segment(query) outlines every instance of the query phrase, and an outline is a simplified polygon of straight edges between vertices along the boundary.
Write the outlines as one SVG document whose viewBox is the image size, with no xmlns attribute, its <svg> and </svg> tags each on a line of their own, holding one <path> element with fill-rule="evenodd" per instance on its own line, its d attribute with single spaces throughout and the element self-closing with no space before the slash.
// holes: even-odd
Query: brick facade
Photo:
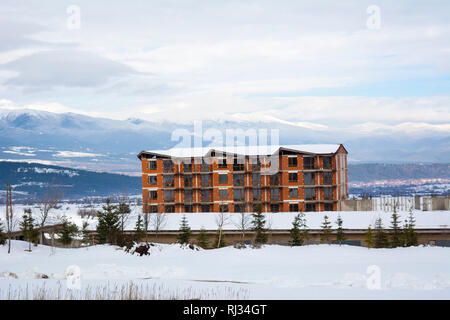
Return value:
<svg viewBox="0 0 450 320">
<path fill-rule="evenodd" d="M 340 209 L 340 201 L 348 196 L 347 152 L 341 144 L 334 153 L 324 154 L 315 154 L 297 150 L 279 148 L 274 159 L 272 155 L 244 156 L 212 151 L 202 157 L 178 157 L 150 152 L 140 152 L 139 157 L 142 165 L 143 209 L 144 213 L 159 212 L 177 213 L 190 212 L 253 212 L 256 205 L 261 205 L 263 212 L 314 211 L 335 211 Z M 273 172 L 266 172 L 270 165 L 269 160 L 278 161 L 278 169 Z"/>
</svg>

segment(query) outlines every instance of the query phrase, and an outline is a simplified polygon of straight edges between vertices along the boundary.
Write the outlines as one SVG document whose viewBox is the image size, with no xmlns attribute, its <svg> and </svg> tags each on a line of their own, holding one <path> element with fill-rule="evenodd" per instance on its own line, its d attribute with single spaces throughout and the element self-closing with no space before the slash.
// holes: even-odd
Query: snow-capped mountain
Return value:
<svg viewBox="0 0 450 320">
<path fill-rule="evenodd" d="M 136 118 L 121 120 L 93 117 L 72 113 L 64 113 L 60 114 L 37 110 L 23 109 L 21 110 L 0 110 L 0 159 L 47 161 L 54 164 L 62 164 L 82 168 L 121 172 L 139 172 L 139 163 L 136 156 L 141 150 L 170 148 L 178 143 L 170 138 L 173 130 L 183 128 L 193 132 L 193 124 L 181 124 L 169 122 L 151 122 Z M 218 129 L 225 136 L 225 129 L 279 129 L 280 144 L 335 143 L 344 143 L 349 153 L 349 161 L 364 162 L 447 162 L 450 157 L 450 137 L 444 133 L 422 137 L 400 133 L 379 132 L 375 135 L 360 135 L 336 128 L 327 130 L 271 121 L 264 122 L 260 121 L 251 122 L 237 119 L 238 120 L 211 120 L 202 122 L 203 130 L 210 128 Z M 205 146 L 209 142 L 204 141 Z"/>
</svg>

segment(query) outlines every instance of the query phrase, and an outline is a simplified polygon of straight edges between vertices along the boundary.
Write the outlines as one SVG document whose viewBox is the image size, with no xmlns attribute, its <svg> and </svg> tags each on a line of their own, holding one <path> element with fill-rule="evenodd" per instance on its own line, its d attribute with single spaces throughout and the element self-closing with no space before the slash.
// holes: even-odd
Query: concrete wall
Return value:
<svg viewBox="0 0 450 320">
<path fill-rule="evenodd" d="M 353 200 L 342 200 L 342 211 L 373 211 L 374 209 L 373 201 L 370 199 L 359 199 L 361 200 L 355 199 L 351 199 Z"/>
</svg>

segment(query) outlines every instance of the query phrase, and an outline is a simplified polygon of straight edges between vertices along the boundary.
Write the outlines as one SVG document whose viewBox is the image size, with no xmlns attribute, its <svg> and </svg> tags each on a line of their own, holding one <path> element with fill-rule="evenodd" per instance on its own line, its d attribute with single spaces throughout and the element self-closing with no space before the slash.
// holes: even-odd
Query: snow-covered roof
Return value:
<svg viewBox="0 0 450 320">
<path fill-rule="evenodd" d="M 188 148 L 174 148 L 163 150 L 153 150 L 143 151 L 137 156 L 140 157 L 143 153 L 174 157 L 202 157 L 207 155 L 211 151 L 221 152 L 231 154 L 235 154 L 252 156 L 263 155 L 271 155 L 282 149 L 305 153 L 316 154 L 332 154 L 336 153 L 341 145 L 339 144 L 306 144 L 302 145 L 274 145 L 252 146 L 240 146 L 204 147 L 194 148 L 196 147 Z"/>
</svg>

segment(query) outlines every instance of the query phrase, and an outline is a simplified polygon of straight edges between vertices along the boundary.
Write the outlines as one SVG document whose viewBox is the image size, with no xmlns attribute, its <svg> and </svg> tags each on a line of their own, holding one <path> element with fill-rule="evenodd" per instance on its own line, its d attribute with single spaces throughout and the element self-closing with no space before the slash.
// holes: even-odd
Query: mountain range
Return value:
<svg viewBox="0 0 450 320">
<path fill-rule="evenodd" d="M 93 117 L 72 113 L 57 113 L 28 109 L 5 110 L 0 110 L 0 160 L 30 161 L 76 168 L 138 175 L 140 171 L 139 162 L 136 156 L 142 150 L 169 148 L 176 145 L 179 141 L 171 141 L 171 135 L 177 129 L 183 129 L 194 132 L 193 123 L 183 124 L 171 122 L 153 122 L 135 118 L 123 120 Z M 343 143 L 349 152 L 349 162 L 354 163 L 368 163 L 372 162 L 391 163 L 420 163 L 447 162 L 450 158 L 450 137 L 447 133 L 419 135 L 406 133 L 380 132 L 371 135 L 345 132 L 335 129 L 326 130 L 276 121 L 260 121 L 222 120 L 206 120 L 202 122 L 203 130 L 216 129 L 225 136 L 225 129 L 279 129 L 279 144 L 338 143 Z M 204 147 L 208 142 L 204 141 Z"/>
</svg>

